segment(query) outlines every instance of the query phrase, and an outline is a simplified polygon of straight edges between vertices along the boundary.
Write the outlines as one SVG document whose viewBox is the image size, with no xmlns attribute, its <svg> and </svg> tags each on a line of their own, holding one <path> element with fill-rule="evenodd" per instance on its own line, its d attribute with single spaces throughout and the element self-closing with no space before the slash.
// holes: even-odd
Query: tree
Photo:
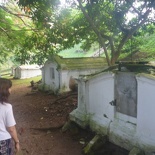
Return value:
<svg viewBox="0 0 155 155">
<path fill-rule="evenodd" d="M 8 4 L 6 5 L 0 5 L 0 33 L 1 39 L 0 37 L 1 50 L 1 54 L 0 61 L 1 63 L 5 62 L 8 58 L 14 57 L 16 51 L 20 50 L 24 41 L 25 36 L 29 35 L 29 33 L 27 33 L 32 25 L 32 23 L 28 18 L 18 7 L 14 2 L 10 0 Z M 27 27 L 29 28 L 26 28 Z"/>
<path fill-rule="evenodd" d="M 0 5 L 0 18 L 1 22 L 0 24 L 1 42 L 0 40 L 1 48 L 1 55 L 3 55 L 2 59 L 1 63 L 6 61 L 3 59 L 6 58 L 6 59 L 11 56 L 10 55 L 14 57 L 14 60 L 20 62 L 20 64 L 31 63 L 43 64 L 46 59 L 53 53 L 57 51 L 60 46 L 61 41 L 60 41 L 59 37 L 60 31 L 58 33 L 57 31 L 60 26 L 56 26 L 51 32 L 50 25 L 47 23 L 49 22 L 48 17 L 52 18 L 52 13 L 51 9 L 47 8 L 51 5 L 49 5 L 42 3 L 41 7 L 44 7 L 41 9 L 36 9 L 36 7 L 34 13 L 28 6 L 21 9 L 17 6 L 13 0 L 11 0 L 5 5 Z M 54 5 L 56 6 L 57 1 L 55 1 Z M 40 20 L 38 21 L 35 19 L 39 18 Z M 32 20 L 33 18 L 34 23 L 33 25 Z M 55 34 L 52 32 L 55 31 Z M 47 10 L 44 12 L 42 11 Z M 36 4 L 35 7 L 37 6 Z"/>
<path fill-rule="evenodd" d="M 144 24 L 151 21 L 149 16 L 153 11 L 153 7 L 155 6 L 155 2 L 153 1 L 128 1 L 130 0 L 121 1 L 117 0 L 117 1 L 94 1 L 89 1 L 88 0 L 87 5 L 89 4 L 90 8 L 95 11 L 99 10 L 95 22 L 93 21 L 94 17 L 94 13 L 88 13 L 91 12 L 87 9 L 88 8 L 83 6 L 81 0 L 77 0 L 80 8 L 85 16 L 87 20 L 98 37 L 101 45 L 104 48 L 108 64 L 113 65 L 120 55 L 122 49 L 124 45 L 140 27 Z M 108 42 L 110 46 L 111 54 L 111 58 L 109 61 L 109 58 L 107 50 L 106 42 Z M 127 18 L 127 14 L 131 12 L 134 16 L 131 20 Z M 101 20 L 99 21 L 98 19 L 98 15 L 99 16 Z M 97 22 L 99 22 L 99 26 L 98 26 Z M 103 20 L 101 19 L 104 18 Z M 104 27 L 105 29 L 102 28 Z"/>
<path fill-rule="evenodd" d="M 154 21 L 151 15 L 154 12 L 155 2 L 154 0 L 82 0 L 66 0 L 71 6 L 62 9 L 58 9 L 59 1 L 53 0 L 38 1 L 36 0 L 27 1 L 23 0 L 19 0 L 18 5 L 23 7 L 26 12 L 31 15 L 36 24 L 39 28 L 44 27 L 45 35 L 49 45 L 56 46 L 58 50 L 71 47 L 76 43 L 83 42 L 83 47 L 88 48 L 92 42 L 99 42 L 105 53 L 108 65 L 113 65 L 118 59 L 122 51 L 123 47 L 127 42 L 143 25 Z M 129 13 L 133 15 L 132 18 L 128 18 Z"/>
</svg>

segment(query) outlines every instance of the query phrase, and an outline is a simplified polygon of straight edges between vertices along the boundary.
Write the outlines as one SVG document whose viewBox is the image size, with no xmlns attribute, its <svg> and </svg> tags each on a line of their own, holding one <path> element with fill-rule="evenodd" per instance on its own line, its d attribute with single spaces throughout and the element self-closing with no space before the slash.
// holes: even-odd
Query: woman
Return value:
<svg viewBox="0 0 155 155">
<path fill-rule="evenodd" d="M 14 151 L 12 143 L 12 139 L 14 140 L 15 144 L 15 149 L 16 153 L 18 152 L 20 148 L 19 144 L 19 140 L 17 134 L 15 124 L 16 124 L 13 113 L 12 106 L 9 102 L 8 104 L 8 98 L 10 94 L 11 90 L 12 82 L 10 80 L 2 78 L 0 78 L 0 155 L 13 155 L 14 153 Z"/>
</svg>

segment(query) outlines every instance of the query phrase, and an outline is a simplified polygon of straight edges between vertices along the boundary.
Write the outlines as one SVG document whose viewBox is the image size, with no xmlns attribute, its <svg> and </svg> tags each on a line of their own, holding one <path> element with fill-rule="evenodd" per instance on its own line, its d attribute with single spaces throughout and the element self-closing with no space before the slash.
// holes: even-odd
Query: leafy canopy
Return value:
<svg viewBox="0 0 155 155">
<path fill-rule="evenodd" d="M 31 34 L 31 30 L 33 26 L 32 20 L 29 19 L 29 16 L 25 15 L 25 13 L 20 10 L 18 6 L 14 3 L 15 2 L 10 0 L 8 4 L 7 2 L 7 5 L 0 5 L 0 37 L 1 35 L 0 39 L 1 49 L 0 47 L 1 53 L 0 62 L 3 63 L 9 58 L 10 59 L 15 60 L 15 58 L 16 52 L 20 51 L 23 46 L 26 36 L 28 36 Z"/>
<path fill-rule="evenodd" d="M 43 60 L 53 53 L 58 52 L 63 49 L 66 49 L 74 46 L 75 44 L 82 43 L 82 48 L 88 50 L 94 42 L 99 42 L 100 45 L 104 50 L 108 65 L 113 65 L 118 59 L 120 55 L 123 51 L 125 46 L 132 37 L 135 36 L 138 31 L 141 27 L 150 23 L 154 23 L 154 19 L 152 15 L 154 14 L 155 0 L 66 0 L 66 6 L 61 6 L 59 0 L 46 0 L 42 1 L 34 0 L 19 0 L 18 4 L 26 14 L 33 20 L 36 27 L 38 31 L 31 31 L 31 33 L 25 37 L 21 50 L 17 52 L 18 59 L 25 61 L 26 59 L 41 63 Z"/>
</svg>

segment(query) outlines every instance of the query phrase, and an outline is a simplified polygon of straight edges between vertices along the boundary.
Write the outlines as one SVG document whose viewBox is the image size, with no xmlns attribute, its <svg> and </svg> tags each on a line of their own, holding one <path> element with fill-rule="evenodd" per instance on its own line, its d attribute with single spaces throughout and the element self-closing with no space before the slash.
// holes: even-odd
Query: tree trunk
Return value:
<svg viewBox="0 0 155 155">
<path fill-rule="evenodd" d="M 115 62 L 118 60 L 119 56 L 119 55 L 114 54 L 111 58 L 111 59 L 110 65 L 112 65 L 110 66 L 115 65 Z"/>
<path fill-rule="evenodd" d="M 89 16 L 86 12 L 84 8 L 81 3 L 81 0 L 77 0 L 79 4 L 79 6 L 85 17 L 88 22 L 92 28 L 94 32 L 95 32 L 99 39 L 99 41 L 101 45 L 101 47 L 103 47 L 105 54 L 108 66 L 110 66 L 110 62 L 106 47 L 105 45 L 104 38 L 103 38 L 98 30 Z"/>
</svg>

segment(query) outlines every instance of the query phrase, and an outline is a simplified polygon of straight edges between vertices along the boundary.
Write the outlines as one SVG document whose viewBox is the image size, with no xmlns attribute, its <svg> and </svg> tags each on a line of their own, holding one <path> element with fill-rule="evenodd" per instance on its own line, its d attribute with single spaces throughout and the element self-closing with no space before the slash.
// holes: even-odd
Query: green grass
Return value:
<svg viewBox="0 0 155 155">
<path fill-rule="evenodd" d="M 0 74 L 1 76 L 9 74 L 11 74 L 11 69 L 9 67 L 8 69 L 2 70 L 0 70 Z"/>
<path fill-rule="evenodd" d="M 85 51 L 84 51 L 80 48 L 81 44 L 77 44 L 79 45 L 76 45 L 72 48 L 64 50 L 58 53 L 58 55 L 59 55 L 65 58 L 69 58 L 84 57 L 91 57 L 95 51 L 99 49 L 98 44 L 91 45 L 93 46 L 89 49 L 91 50 Z"/>
<path fill-rule="evenodd" d="M 34 82 L 39 82 L 37 81 L 41 80 L 41 76 L 34 77 L 25 79 L 14 79 L 13 76 L 5 75 L 7 76 L 2 76 L 2 78 L 6 78 L 11 80 L 14 86 L 15 85 L 22 85 L 20 84 L 26 85 L 30 85 L 30 83 L 33 79 Z"/>
<path fill-rule="evenodd" d="M 137 61 L 155 61 L 155 36 L 153 33 L 152 35 L 148 35 L 142 38 L 141 38 L 143 42 L 141 46 L 137 48 L 139 49 L 139 51 L 134 53 L 130 52 L 122 53 L 121 54 L 118 61 L 120 60 Z M 61 56 L 65 58 L 80 57 L 91 57 L 95 51 L 99 49 L 99 45 L 94 43 L 90 49 L 89 51 L 83 52 L 82 51 L 81 47 L 80 49 L 81 44 L 75 45 L 74 48 L 69 49 L 61 51 L 60 53 L 57 53 Z M 133 48 L 131 51 L 137 51 L 137 50 Z M 101 56 L 105 57 L 104 53 L 102 53 Z M 79 50 L 81 50 L 81 52 L 76 52 Z"/>
<path fill-rule="evenodd" d="M 144 38 L 143 43 L 143 44 L 140 48 L 140 49 L 142 52 L 146 52 L 151 54 L 155 52 L 155 35 L 153 34 L 154 35 L 149 35 Z"/>
</svg>

